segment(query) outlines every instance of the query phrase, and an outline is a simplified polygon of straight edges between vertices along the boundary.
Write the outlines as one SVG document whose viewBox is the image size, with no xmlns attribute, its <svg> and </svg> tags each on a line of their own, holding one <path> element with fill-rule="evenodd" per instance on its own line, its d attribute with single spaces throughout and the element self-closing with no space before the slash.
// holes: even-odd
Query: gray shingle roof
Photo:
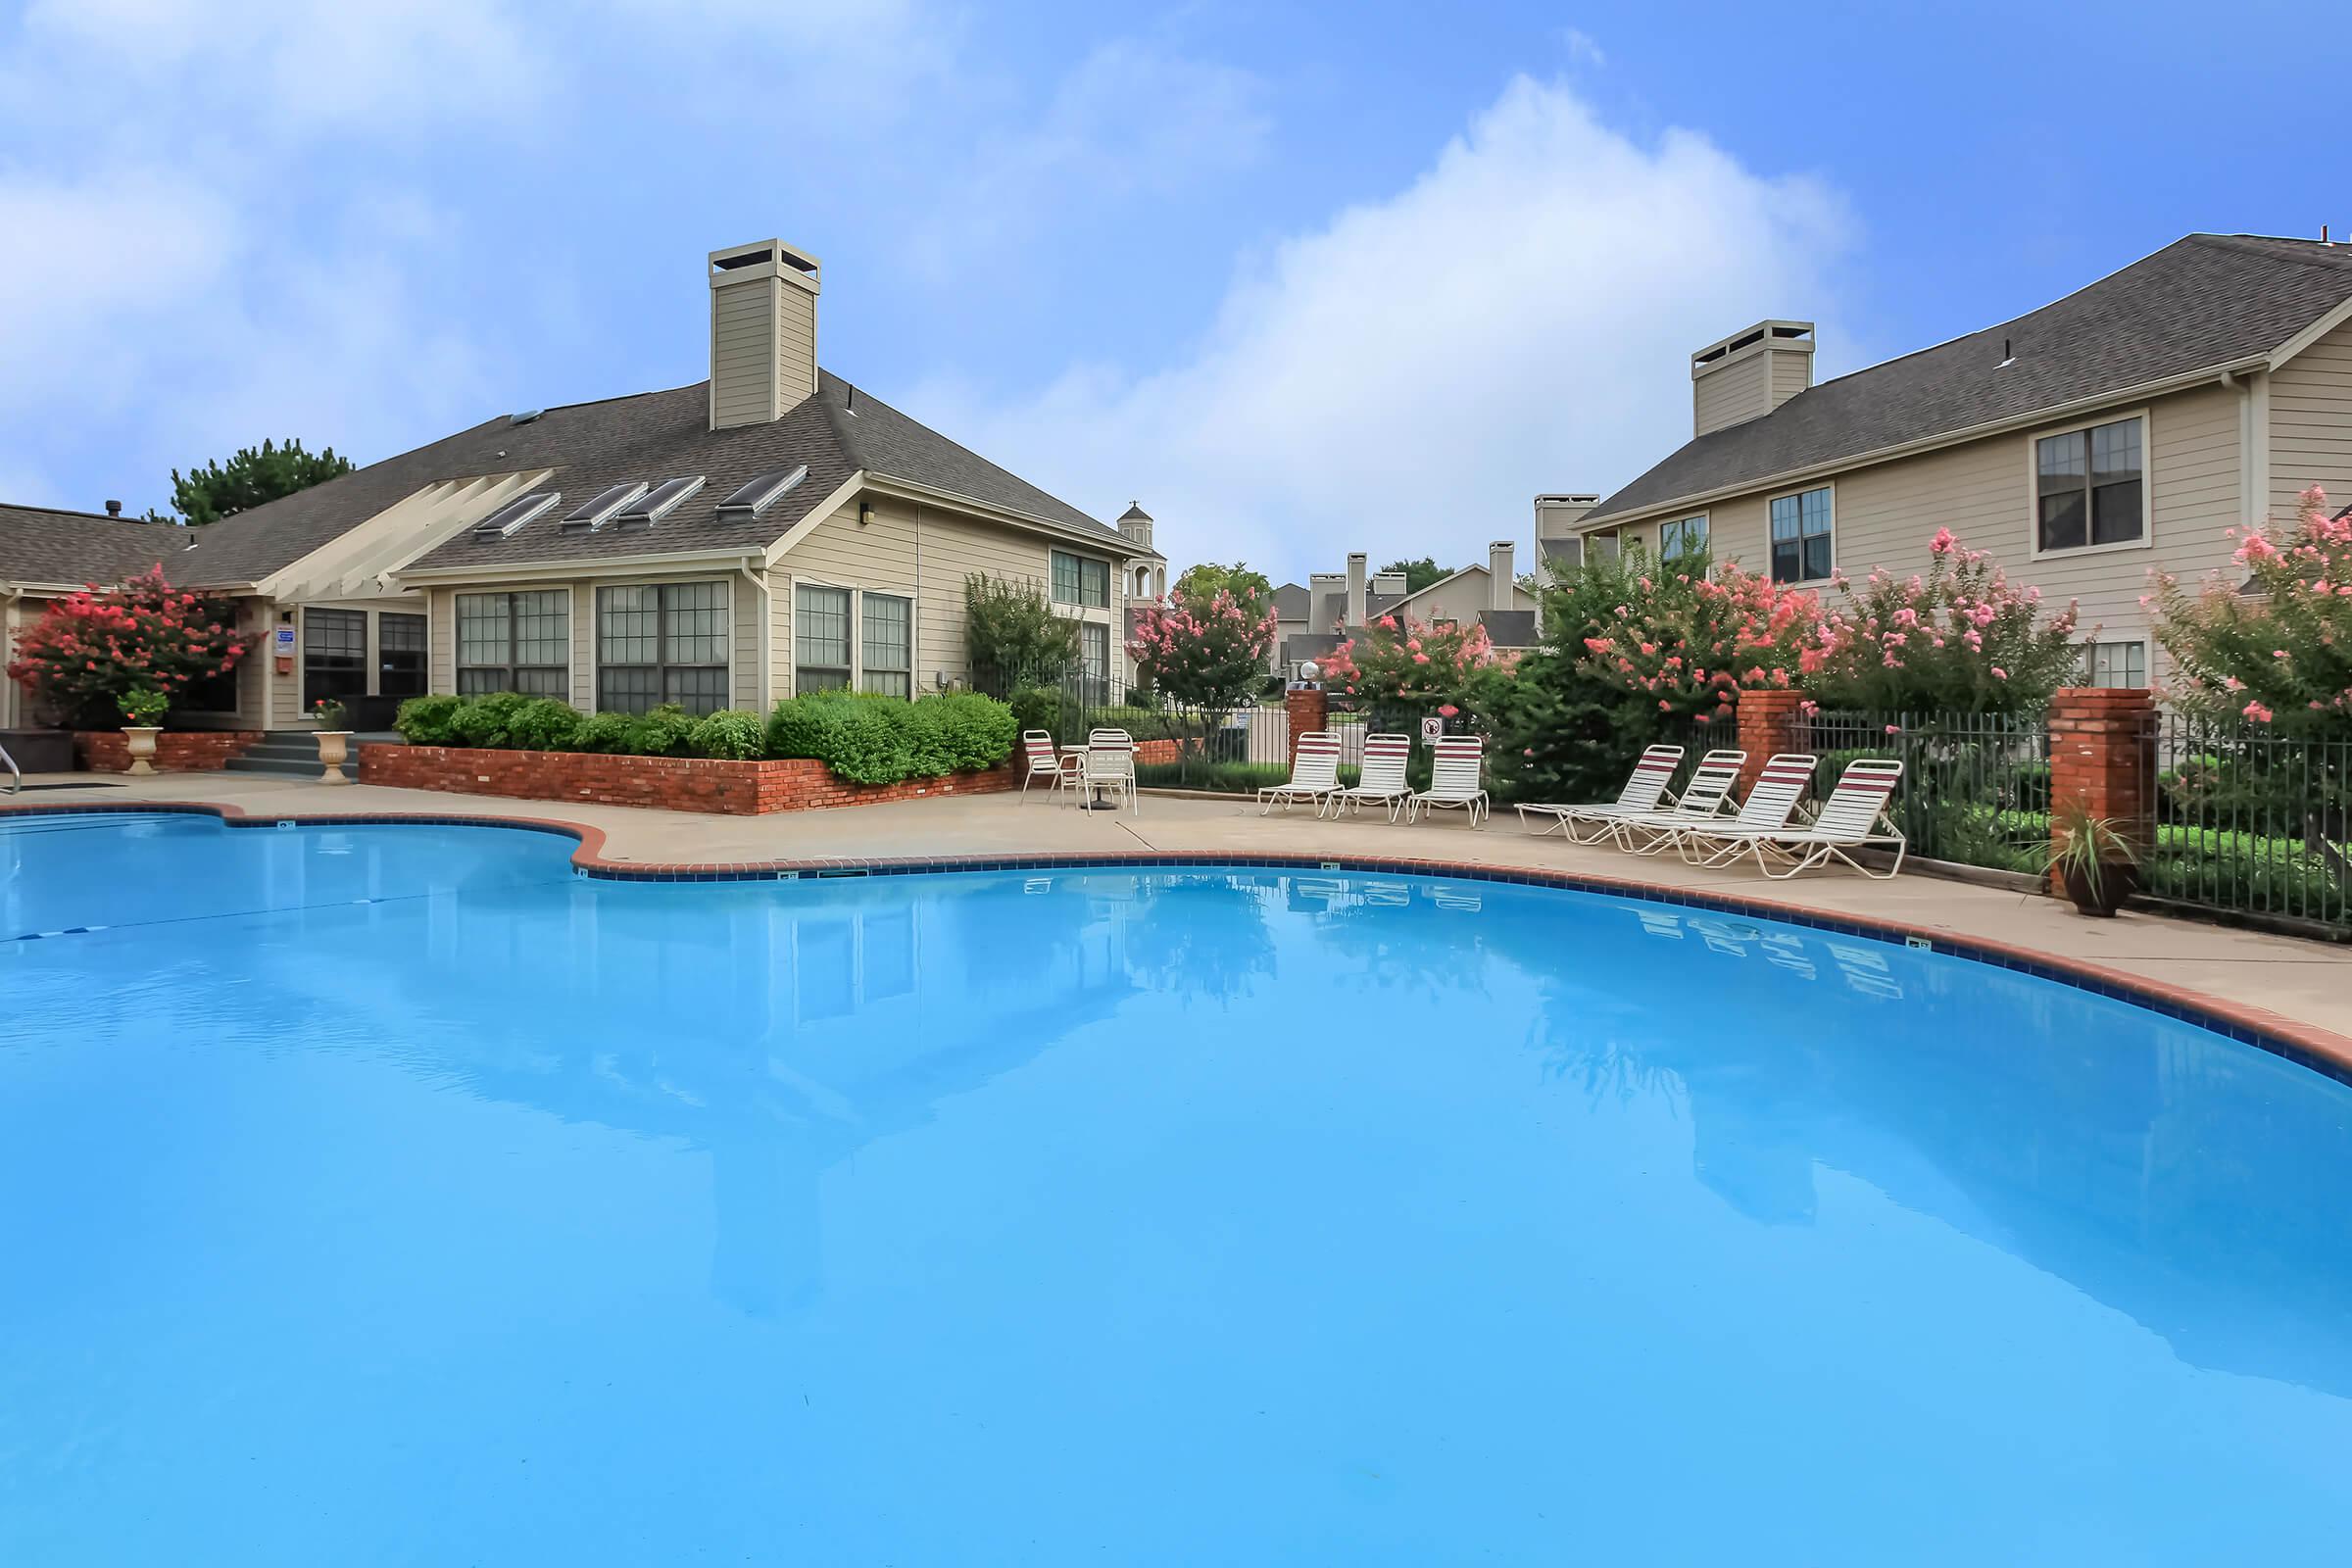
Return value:
<svg viewBox="0 0 2352 1568">
<path fill-rule="evenodd" d="M 2352 295 L 2352 248 L 2290 239 L 2194 234 L 2039 310 L 1940 345 L 1799 392 L 1771 415 L 1696 438 L 1601 502 L 1582 521 L 1595 521 L 2063 406 L 2272 352 Z M 2002 367 L 2004 340 L 2014 361 Z"/>
<path fill-rule="evenodd" d="M 161 563 L 172 564 L 193 532 L 167 525 L 136 522 L 90 513 L 0 504 L 0 581 L 23 584 L 111 585 Z"/>
<path fill-rule="evenodd" d="M 1274 603 L 1277 619 L 1284 621 L 1304 620 L 1308 614 L 1311 597 L 1307 588 L 1296 583 L 1285 583 L 1275 590 Z"/>
<path fill-rule="evenodd" d="M 1497 648 L 1518 649 L 1535 647 L 1538 641 L 1537 612 L 1530 610 L 1491 610 L 1481 612 L 1480 620 L 1487 630 L 1492 641 Z"/>
<path fill-rule="evenodd" d="M 705 487 L 649 530 L 607 527 L 591 534 L 563 534 L 552 512 L 505 539 L 479 540 L 463 533 L 411 564 L 417 566 L 536 564 L 618 556 L 757 549 L 768 546 L 859 468 L 1034 516 L 1124 546 L 1121 534 L 843 381 L 822 371 L 816 393 L 772 422 L 709 430 L 707 383 L 548 410 L 524 425 L 502 416 L 204 528 L 185 560 L 185 582 L 219 584 L 253 581 L 275 571 L 433 481 L 550 467 L 568 508 L 614 483 L 702 474 Z M 760 518 L 722 523 L 717 505 L 752 476 L 806 463 L 809 476 Z"/>
</svg>

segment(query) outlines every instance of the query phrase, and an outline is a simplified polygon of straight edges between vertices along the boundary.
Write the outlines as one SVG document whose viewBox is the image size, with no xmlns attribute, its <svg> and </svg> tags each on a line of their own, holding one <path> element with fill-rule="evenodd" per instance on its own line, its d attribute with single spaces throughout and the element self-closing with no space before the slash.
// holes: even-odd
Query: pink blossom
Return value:
<svg viewBox="0 0 2352 1568">
<path fill-rule="evenodd" d="M 1899 726 L 1894 724 L 1888 724 L 1885 726 L 1885 733 L 1888 735 L 1894 735 L 1899 733 Z"/>
<path fill-rule="evenodd" d="M 1930 547 L 1933 554 L 1939 555 L 1947 554 L 1956 548 L 1957 542 L 1955 537 L 1948 527 L 1941 527 L 1932 539 Z"/>
<path fill-rule="evenodd" d="M 1991 666 L 1989 672 L 1995 678 L 2004 681 L 2008 679 L 2007 671 L 1999 666 Z"/>
<path fill-rule="evenodd" d="M 2249 701 L 2242 710 L 2243 716 L 2257 723 L 2270 723 L 2275 716 L 2273 710 L 2257 701 Z"/>
<path fill-rule="evenodd" d="M 1430 662 L 1430 657 L 1424 653 L 1414 653 L 1411 661 L 1418 665 L 1427 665 Z"/>
<path fill-rule="evenodd" d="M 1456 716 L 1460 710 L 1457 706 L 1450 704 L 1440 705 L 1438 711 L 1441 715 L 1448 718 Z"/>
</svg>

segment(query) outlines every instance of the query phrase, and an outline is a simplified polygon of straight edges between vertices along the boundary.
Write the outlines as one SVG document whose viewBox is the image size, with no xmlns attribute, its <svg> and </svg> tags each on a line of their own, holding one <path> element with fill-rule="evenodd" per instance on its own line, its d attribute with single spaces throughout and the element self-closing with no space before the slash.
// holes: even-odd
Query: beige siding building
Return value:
<svg viewBox="0 0 2352 1568">
<path fill-rule="evenodd" d="M 1944 526 L 2057 601 L 2079 600 L 2090 677 L 2108 684 L 2145 684 L 2160 664 L 2142 598 L 2158 570 L 2192 579 L 2232 570 L 2233 529 L 2294 515 L 2298 494 L 2315 482 L 2352 501 L 2352 247 L 2243 236 L 2194 235 L 2044 309 L 1934 348 L 1814 387 L 1810 322 L 1767 320 L 1692 356 L 1693 440 L 1612 496 L 1538 498 L 1538 529 L 1579 535 L 1556 559 L 1581 559 L 1582 550 L 1639 548 L 1657 558 L 1698 548 L 1793 585 L 1827 585 L 1833 574 L 1925 570 L 1932 537 Z"/>
<path fill-rule="evenodd" d="M 1123 665 L 1127 590 L 1165 584 L 1149 524 L 1108 527 L 816 367 L 817 261 L 771 240 L 710 255 L 710 379 L 683 388 L 508 416 L 197 530 L 86 518 L 87 526 L 18 524 L 0 508 L 0 599 L 12 626 L 61 582 L 110 581 L 160 559 L 172 583 L 234 595 L 241 626 L 260 639 L 233 689 L 172 722 L 262 729 L 303 728 L 318 697 L 343 700 L 359 728 L 380 727 L 410 695 L 515 690 L 562 698 L 584 710 L 635 711 L 672 701 L 692 711 L 763 708 L 794 693 L 840 686 L 907 697 L 968 683 L 964 582 L 974 572 L 1041 585 L 1080 627 L 1087 675 L 1106 679 Z"/>
</svg>

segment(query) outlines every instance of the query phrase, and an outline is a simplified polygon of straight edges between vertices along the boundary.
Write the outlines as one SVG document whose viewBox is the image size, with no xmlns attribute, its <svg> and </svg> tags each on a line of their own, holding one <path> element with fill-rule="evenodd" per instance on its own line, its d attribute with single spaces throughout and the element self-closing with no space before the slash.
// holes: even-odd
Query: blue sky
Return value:
<svg viewBox="0 0 2352 1568">
<path fill-rule="evenodd" d="M 1473 561 L 1491 537 L 1526 538 L 1535 491 L 1618 485 L 1688 433 L 1687 352 L 1767 314 L 1817 319 L 1825 376 L 2028 310 L 2196 228 L 2300 234 L 2352 230 L 2352 166 L 2304 60 L 2341 27 L 2335 7 L 2165 8 L 1197 4 L 1164 8 L 732 0 L 702 8 L 620 0 L 539 9 L 515 0 L 42 1 L 0 16 L 0 499 L 66 505 L 164 505 L 171 468 L 286 434 L 372 461 L 500 412 L 691 382 L 705 370 L 703 253 L 775 233 L 823 257 L 822 358 L 830 368 L 1103 517 L 1142 498 L 1174 560 L 1245 557 L 1282 576 L 1331 568 L 1348 548 Z"/>
</svg>

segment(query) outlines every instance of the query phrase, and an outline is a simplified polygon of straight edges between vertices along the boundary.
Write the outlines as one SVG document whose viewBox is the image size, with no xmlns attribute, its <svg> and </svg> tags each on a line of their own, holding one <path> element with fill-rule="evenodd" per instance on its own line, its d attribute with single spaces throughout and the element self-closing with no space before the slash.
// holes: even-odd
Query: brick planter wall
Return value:
<svg viewBox="0 0 2352 1568">
<path fill-rule="evenodd" d="M 1182 743 L 1172 738 L 1162 738 L 1136 743 L 1134 761 L 1139 765 L 1153 765 L 1174 763 L 1181 759 Z"/>
<path fill-rule="evenodd" d="M 368 742 L 358 747 L 361 783 L 530 800 L 584 802 L 618 806 L 742 815 L 873 804 L 938 796 L 1003 792 L 1014 786 L 1010 767 L 884 785 L 862 785 L 836 778 L 824 763 L 809 759 L 743 761 L 413 746 Z"/>
<path fill-rule="evenodd" d="M 1327 694 L 1321 685 L 1296 687 L 1286 692 L 1287 747 L 1290 761 L 1295 768 L 1298 738 L 1303 734 L 1324 731 L 1327 721 Z"/>
<path fill-rule="evenodd" d="M 264 739 L 260 731 L 168 731 L 158 736 L 158 751 L 151 764 L 160 772 L 222 770 L 228 760 Z M 75 731 L 73 736 L 77 764 L 86 771 L 126 772 L 129 765 L 127 737 L 120 731 Z"/>
<path fill-rule="evenodd" d="M 1801 703 L 1805 700 L 1801 691 L 1777 689 L 1742 689 L 1736 708 L 1738 743 L 1746 756 L 1737 787 L 1742 798 L 1753 786 L 1771 756 L 1804 750 L 1797 744 Z"/>
</svg>

